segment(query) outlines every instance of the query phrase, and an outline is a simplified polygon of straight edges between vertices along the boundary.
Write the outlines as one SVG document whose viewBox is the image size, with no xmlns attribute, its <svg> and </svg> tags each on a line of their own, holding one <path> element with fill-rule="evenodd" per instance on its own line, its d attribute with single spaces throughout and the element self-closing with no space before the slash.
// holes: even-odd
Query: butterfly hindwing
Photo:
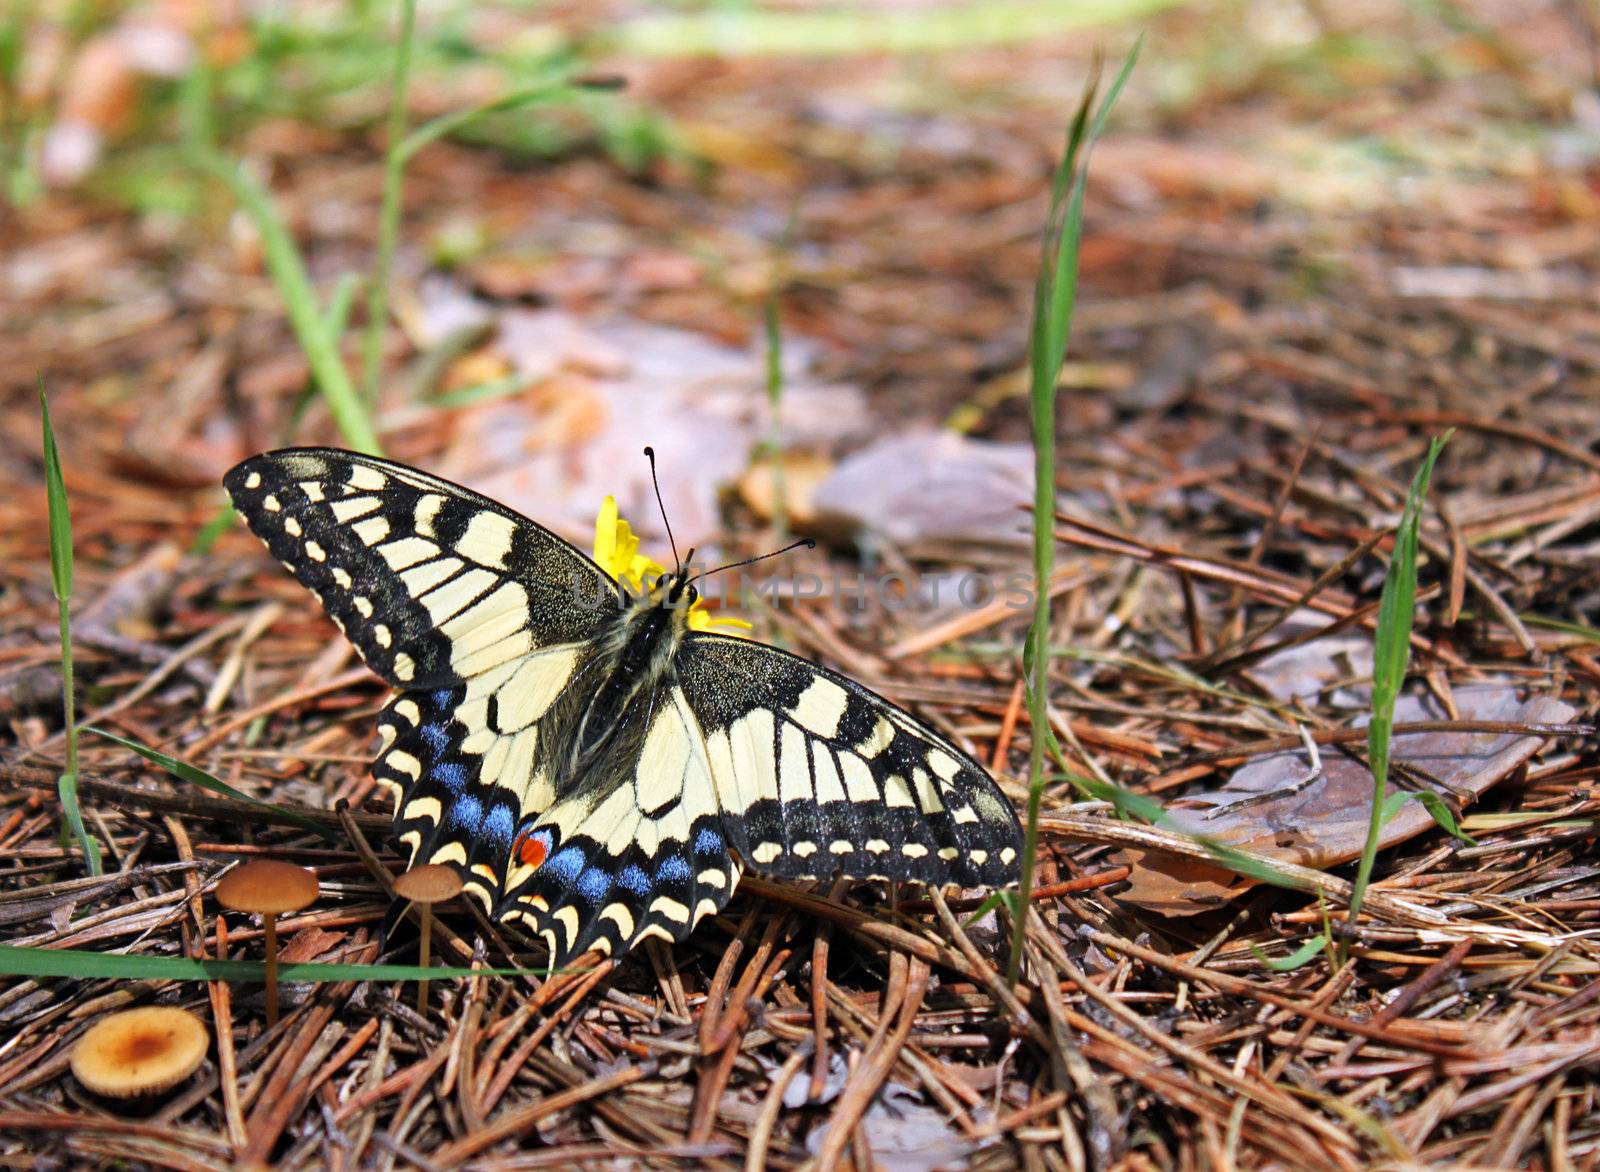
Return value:
<svg viewBox="0 0 1600 1172">
<path fill-rule="evenodd" d="M 853 681 L 790 654 L 746 640 L 691 633 L 680 650 L 676 666 L 685 696 L 701 728 L 728 839 L 752 869 L 781 878 L 826 878 L 837 875 L 970 887 L 1006 884 L 1018 878 L 1021 833 L 1014 809 L 979 764 L 913 716 Z"/>
<path fill-rule="evenodd" d="M 523 920 L 530 932 L 548 942 L 555 965 L 592 947 L 617 956 L 652 936 L 681 942 L 703 918 L 728 904 L 740 874 L 731 856 L 698 725 L 680 688 L 666 683 L 639 699 L 622 721 L 634 731 L 610 751 L 609 768 L 577 792 L 551 806 L 524 834 L 508 875 L 501 916 Z"/>
</svg>

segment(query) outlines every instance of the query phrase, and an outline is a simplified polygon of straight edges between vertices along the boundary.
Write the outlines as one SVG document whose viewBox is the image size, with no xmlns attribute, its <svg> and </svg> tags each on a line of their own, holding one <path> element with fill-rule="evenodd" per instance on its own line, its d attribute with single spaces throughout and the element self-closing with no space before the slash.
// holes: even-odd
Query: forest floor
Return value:
<svg viewBox="0 0 1600 1172">
<path fill-rule="evenodd" d="M 1099 49 L 1113 71 L 1142 28 L 1142 56 L 1090 163 L 1079 299 L 1061 385 L 1049 709 L 1062 760 L 1050 763 L 1022 974 L 1009 981 L 1011 919 L 971 893 L 744 880 L 734 901 L 681 944 L 545 977 L 539 947 L 457 902 L 438 911 L 440 964 L 527 971 L 435 980 L 420 1014 L 412 983 L 357 978 L 286 983 L 275 1029 L 254 981 L 138 979 L 122 958 L 261 958 L 262 924 L 218 911 L 209 893 L 231 863 L 268 856 L 315 868 L 322 898 L 279 924 L 286 963 L 414 963 L 414 932 L 380 958 L 391 804 L 367 773 L 384 686 L 244 527 L 219 524 L 221 474 L 245 455 L 287 443 L 341 443 L 268 265 L 273 242 L 173 145 L 197 120 L 270 191 L 359 387 L 368 272 L 379 235 L 391 30 L 183 25 L 187 5 L 138 6 L 96 28 L 22 30 L 23 84 L 6 64 L 8 121 L 56 153 L 9 161 L 13 202 L 0 228 L 0 943 L 120 959 L 40 976 L 0 949 L 0 1166 L 755 1167 L 953 1168 L 1600 1167 L 1600 456 L 1600 81 L 1592 10 L 1510 1 L 1427 5 L 1140 5 L 1142 22 L 1013 37 L 951 22 L 958 48 L 890 50 L 880 26 L 733 25 L 817 39 L 807 52 L 765 53 L 755 35 L 716 56 L 672 49 L 708 27 L 674 5 L 653 26 L 626 5 L 512 6 L 419 28 L 410 124 L 513 90 L 506 55 L 560 41 L 597 85 L 562 107 L 522 106 L 423 147 L 409 163 L 372 420 L 385 454 L 471 484 L 585 545 L 607 492 L 665 561 L 641 445 L 654 445 L 677 539 L 749 555 L 780 545 L 780 519 L 823 540 L 774 571 L 824 586 L 743 611 L 759 637 L 846 671 L 944 730 L 1025 805 L 1032 737 L 1020 672 L 1028 615 L 997 584 L 1030 580 L 1028 326 L 1053 167 Z M 1373 788 L 1365 750 L 1379 604 L 1409 483 L 1434 438 L 1452 430 L 1425 499 L 1409 683 L 1399 699 L 1389 793 L 1434 793 L 1460 824 L 1452 837 L 1421 802 L 1397 798 L 1358 920 L 1345 924 Z M 73 525 L 76 694 L 82 721 L 185 762 L 275 809 L 197 788 L 89 731 L 80 736 L 79 799 L 104 875 L 62 829 L 63 717 L 38 392 L 48 392 Z M 154 1002 L 195 1009 L 219 1042 L 195 1077 L 163 1096 L 116 1102 L 87 1092 L 68 1067 L 73 1042 L 106 1011 Z M 214 62 L 215 107 L 149 63 L 151 44 L 203 45 Z M 1116 785 L 1167 807 L 1155 826 L 1083 797 L 1074 776 Z M 105 140 L 87 169 L 51 129 L 77 118 Z M 1267 860 L 1274 883 L 1242 877 L 1215 843 Z"/>
</svg>

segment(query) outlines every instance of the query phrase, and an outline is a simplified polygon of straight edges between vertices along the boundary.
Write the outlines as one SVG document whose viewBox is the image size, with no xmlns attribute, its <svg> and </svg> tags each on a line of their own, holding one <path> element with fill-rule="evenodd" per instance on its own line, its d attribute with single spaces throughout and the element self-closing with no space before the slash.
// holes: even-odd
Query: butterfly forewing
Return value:
<svg viewBox="0 0 1600 1172">
<path fill-rule="evenodd" d="M 567 542 L 494 502 L 413 469 L 332 449 L 292 449 L 246 459 L 227 474 L 224 485 L 251 529 L 302 583 L 313 590 L 374 671 L 398 688 L 430 689 L 453 684 L 502 666 L 538 648 L 589 640 L 616 611 L 614 583 Z"/>
</svg>

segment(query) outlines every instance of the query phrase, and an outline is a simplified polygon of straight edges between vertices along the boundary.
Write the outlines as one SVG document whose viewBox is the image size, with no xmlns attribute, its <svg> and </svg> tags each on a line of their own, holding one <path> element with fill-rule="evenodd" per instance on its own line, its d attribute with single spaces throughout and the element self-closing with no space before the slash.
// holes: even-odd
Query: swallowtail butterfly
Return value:
<svg viewBox="0 0 1600 1172">
<path fill-rule="evenodd" d="M 687 614 L 697 595 L 686 571 L 666 574 L 642 593 L 631 592 L 568 542 L 496 502 L 407 466 L 339 450 L 306 448 L 258 454 L 229 471 L 224 484 L 251 529 L 320 602 L 374 671 L 397 690 L 377 718 L 382 747 L 372 772 L 396 797 L 395 827 L 414 863 L 450 864 L 496 920 L 519 920 L 547 943 L 556 966 L 591 948 L 617 957 L 650 936 L 682 941 L 702 918 L 725 907 L 745 866 L 781 879 L 857 877 L 968 887 L 1005 885 L 1017 879 L 1021 835 L 1015 811 L 979 763 L 915 717 L 849 679 L 790 654 L 744 639 L 689 629 Z"/>
</svg>

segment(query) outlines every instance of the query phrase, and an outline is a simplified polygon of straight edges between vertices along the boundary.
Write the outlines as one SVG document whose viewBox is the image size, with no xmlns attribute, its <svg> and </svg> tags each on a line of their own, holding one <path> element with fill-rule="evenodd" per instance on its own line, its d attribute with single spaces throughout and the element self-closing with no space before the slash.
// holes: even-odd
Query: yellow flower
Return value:
<svg viewBox="0 0 1600 1172">
<path fill-rule="evenodd" d="M 625 520 L 621 519 L 614 496 L 606 495 L 597 514 L 593 552 L 594 561 L 609 575 L 634 594 L 642 595 L 668 571 L 664 566 L 639 552 L 639 540 Z M 752 629 L 752 624 L 740 619 L 715 615 L 707 607 L 704 598 L 696 598 L 688 612 L 688 625 L 692 630 L 703 631 L 721 629 L 723 633 L 737 634 Z"/>
<path fill-rule="evenodd" d="M 644 593 L 646 589 L 644 581 L 646 575 L 656 577 L 665 572 L 664 567 L 639 553 L 639 540 L 625 520 L 620 519 L 614 496 L 608 495 L 603 500 L 596 522 L 593 555 L 595 561 L 606 573 L 635 593 Z"/>
</svg>

